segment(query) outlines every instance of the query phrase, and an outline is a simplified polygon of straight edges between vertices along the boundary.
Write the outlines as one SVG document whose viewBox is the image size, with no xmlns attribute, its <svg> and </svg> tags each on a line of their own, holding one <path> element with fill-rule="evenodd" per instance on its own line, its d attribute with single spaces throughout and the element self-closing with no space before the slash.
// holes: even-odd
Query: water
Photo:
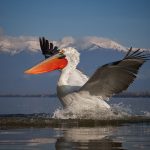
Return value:
<svg viewBox="0 0 150 150">
<path fill-rule="evenodd" d="M 67 128 L 63 125 L 59 128 L 53 128 L 49 127 L 41 128 L 32 128 L 10 129 L 4 129 L 0 131 L 0 150 L 15 150 L 19 149 L 24 150 L 56 150 L 54 149 L 61 150 L 69 150 L 73 149 L 73 150 L 77 149 L 77 150 L 81 149 L 104 150 L 117 150 L 115 149 L 122 150 L 140 150 L 138 149 L 145 150 L 149 150 L 150 148 L 150 124 L 148 123 L 139 123 L 137 124 L 126 124 L 119 126 L 100 126 L 86 127 L 82 127 L 76 126 Z"/>
<path fill-rule="evenodd" d="M 0 97 L 0 114 L 25 114 L 42 113 L 53 113 L 55 109 L 61 106 L 59 100 L 55 97 L 50 98 L 48 97 Z"/>
<path fill-rule="evenodd" d="M 52 118 L 53 112 L 57 109 L 61 110 L 61 106 L 57 98 L 14 98 L 2 98 L 1 96 L 0 101 L 0 150 L 15 150 L 19 149 L 30 150 L 72 150 L 88 149 L 95 150 L 137 150 L 150 150 L 150 98 L 113 98 L 111 102 L 110 102 L 113 107 L 122 110 L 126 110 L 130 115 L 118 119 L 110 118 L 110 120 L 94 119 L 58 119 Z"/>
</svg>

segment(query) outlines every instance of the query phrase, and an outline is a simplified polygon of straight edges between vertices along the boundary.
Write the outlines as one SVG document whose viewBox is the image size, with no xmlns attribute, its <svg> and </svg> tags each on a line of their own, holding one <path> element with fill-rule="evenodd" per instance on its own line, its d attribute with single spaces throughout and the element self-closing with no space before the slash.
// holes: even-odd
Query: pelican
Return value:
<svg viewBox="0 0 150 150">
<path fill-rule="evenodd" d="M 74 48 L 70 47 L 59 49 L 51 43 L 43 37 L 39 39 L 41 50 L 44 56 L 45 56 L 45 60 L 41 62 L 29 69 L 24 72 L 30 74 L 40 74 L 56 70 L 60 70 L 61 74 L 57 84 L 57 94 L 64 108 L 70 107 L 83 110 L 88 108 L 101 109 L 107 110 L 111 108 L 107 101 L 111 97 L 115 94 L 119 93 L 127 89 L 134 80 L 135 79 L 140 67 L 148 60 L 149 55 L 139 49 L 133 51 L 131 47 L 127 53 L 122 60 L 121 60 L 106 64 L 98 68 L 90 78 L 77 69 L 77 66 L 80 60 L 80 55 L 78 51 Z"/>
</svg>

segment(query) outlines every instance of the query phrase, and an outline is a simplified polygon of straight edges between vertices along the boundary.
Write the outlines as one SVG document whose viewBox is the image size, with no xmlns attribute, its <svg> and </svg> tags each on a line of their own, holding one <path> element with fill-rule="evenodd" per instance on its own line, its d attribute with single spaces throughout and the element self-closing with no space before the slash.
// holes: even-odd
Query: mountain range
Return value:
<svg viewBox="0 0 150 150">
<path fill-rule="evenodd" d="M 0 35 L 0 71 L 1 69 L 0 78 L 0 84 L 1 82 L 0 90 L 0 94 L 51 94 L 56 93 L 56 84 L 59 77 L 60 73 L 59 71 L 55 71 L 51 73 L 48 73 L 40 75 L 28 75 L 24 74 L 25 70 L 33 66 L 44 59 L 40 51 L 39 41 L 37 37 L 24 37 L 26 36 L 18 37 L 13 37 L 4 35 Z M 87 37 L 81 38 L 65 37 L 56 41 L 52 40 L 51 41 L 60 48 L 71 46 L 76 48 L 79 50 L 81 59 L 78 68 L 83 72 L 89 76 L 91 76 L 98 67 L 105 64 L 122 59 L 127 51 L 128 48 L 112 40 L 104 38 L 98 37 Z M 149 91 L 150 87 L 150 71 L 149 69 L 150 63 L 148 60 L 140 70 L 137 78 L 135 82 L 130 86 L 129 91 Z M 149 49 L 145 49 L 148 53 L 149 53 Z"/>
</svg>

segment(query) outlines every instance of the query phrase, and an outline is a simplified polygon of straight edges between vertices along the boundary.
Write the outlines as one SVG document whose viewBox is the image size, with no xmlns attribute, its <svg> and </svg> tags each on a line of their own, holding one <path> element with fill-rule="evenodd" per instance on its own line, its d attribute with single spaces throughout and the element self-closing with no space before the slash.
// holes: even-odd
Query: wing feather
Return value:
<svg viewBox="0 0 150 150">
<path fill-rule="evenodd" d="M 53 45 L 53 43 L 49 43 L 49 41 L 43 37 L 41 38 L 39 38 L 40 46 L 42 53 L 45 57 L 45 59 L 49 58 L 50 57 L 59 52 L 59 51 L 58 47 Z"/>
<path fill-rule="evenodd" d="M 84 91 L 88 91 L 91 95 L 100 96 L 104 99 L 107 99 L 113 95 L 122 92 L 124 89 L 125 91 L 134 80 L 135 79 L 139 69 L 149 56 L 149 55 L 144 53 L 142 50 L 142 53 L 139 49 L 135 51 L 132 51 L 132 46 L 129 51 L 128 51 L 126 55 L 122 60 L 111 63 L 104 65 L 96 70 L 96 71 L 93 75 L 81 88 L 79 92 Z"/>
</svg>

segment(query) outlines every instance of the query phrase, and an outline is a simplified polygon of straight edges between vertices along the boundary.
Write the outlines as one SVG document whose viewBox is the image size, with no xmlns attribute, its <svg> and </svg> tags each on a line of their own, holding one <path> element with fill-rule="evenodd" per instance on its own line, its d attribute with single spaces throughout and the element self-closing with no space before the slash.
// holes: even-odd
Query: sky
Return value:
<svg viewBox="0 0 150 150">
<path fill-rule="evenodd" d="M 3 37 L 8 38 L 12 41 L 9 46 L 13 45 L 14 39 L 19 39 L 19 43 L 21 37 L 25 37 L 27 39 L 30 37 L 38 38 L 40 36 L 44 36 L 48 38 L 48 39 L 57 40 L 63 39 L 65 37 L 73 37 L 79 39 L 85 37 L 91 36 L 96 37 L 100 37 L 112 40 L 126 47 L 130 47 L 130 46 L 143 48 L 150 49 L 150 1 L 148 0 L 60 0 L 25 0 L 27 1 L 19 0 L 0 0 L 0 39 L 2 42 Z M 46 75 L 30 77 L 23 75 L 23 71 L 26 67 L 30 67 L 37 62 L 43 57 L 39 54 L 31 53 L 27 52 L 17 53 L 16 55 L 12 55 L 12 53 L 6 53 L 0 52 L 0 66 L 1 72 L 0 79 L 1 83 L 3 83 L 0 89 L 0 93 L 39 93 L 44 91 L 49 92 L 48 88 L 51 88 L 46 84 L 51 77 L 51 80 L 56 73 L 52 73 L 51 75 Z M 149 78 L 143 83 L 147 83 L 147 86 L 143 85 L 147 91 L 150 87 L 148 85 L 150 80 Z M 30 89 L 29 91 L 29 81 L 31 85 L 32 84 L 36 84 L 36 88 Z M 146 66 L 144 70 L 148 77 L 150 75 L 149 71 Z M 84 61 L 80 66 L 84 69 L 86 68 L 86 64 Z M 85 60 L 90 57 L 85 54 L 86 58 L 83 55 L 81 59 Z M 93 56 L 97 60 L 101 55 L 101 54 Z M 23 47 L 25 51 L 27 51 L 29 47 Z M 17 48 L 21 46 L 17 42 Z M 93 66 L 96 66 L 96 62 L 93 62 Z M 110 61 L 110 57 L 105 59 Z M 102 59 L 101 63 L 106 62 Z M 120 54 L 117 54 L 119 59 Z M 112 56 L 112 59 L 117 58 Z M 141 88 L 137 88 L 138 91 Z M 142 85 L 141 82 L 138 84 Z M 90 70 L 93 71 L 93 68 Z M 16 88 L 13 87 L 16 85 Z M 0 49 L 2 49 L 1 45 Z M 13 48 L 15 49 L 15 45 Z M 44 77 L 44 79 L 40 78 Z"/>
<path fill-rule="evenodd" d="M 49 38 L 58 39 L 67 36 L 81 37 L 88 36 L 99 36 L 108 38 L 119 41 L 122 44 L 128 46 L 132 45 L 137 47 L 141 47 L 150 48 L 150 42 L 148 41 L 150 38 L 150 8 L 150 0 L 88 0 L 84 1 L 78 0 L 33 0 L 28 1 L 12 0 L 14 1 L 6 0 L 0 0 L 1 3 L 0 8 L 0 25 L 1 27 L 7 35 L 16 36 L 26 35 L 31 36 L 38 36 L 43 35 Z"/>
</svg>

